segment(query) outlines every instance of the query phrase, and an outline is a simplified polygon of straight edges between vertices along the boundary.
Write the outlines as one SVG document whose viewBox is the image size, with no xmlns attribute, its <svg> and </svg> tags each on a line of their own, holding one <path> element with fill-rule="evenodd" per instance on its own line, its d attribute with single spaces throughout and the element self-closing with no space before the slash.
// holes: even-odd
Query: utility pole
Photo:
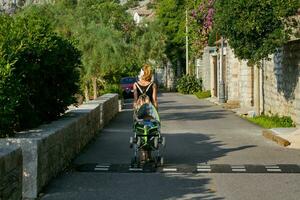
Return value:
<svg viewBox="0 0 300 200">
<path fill-rule="evenodd" d="M 220 68 L 219 73 L 220 71 L 219 78 L 220 82 L 219 83 L 219 102 L 221 103 L 225 103 L 225 84 L 223 78 L 223 57 L 224 51 L 223 53 L 224 43 L 224 39 L 225 38 L 221 37 L 221 43 L 220 60 L 220 65 L 219 63 Z"/>
<path fill-rule="evenodd" d="M 189 73 L 189 58 L 188 43 L 188 12 L 186 9 L 186 75 L 190 74 Z"/>
</svg>

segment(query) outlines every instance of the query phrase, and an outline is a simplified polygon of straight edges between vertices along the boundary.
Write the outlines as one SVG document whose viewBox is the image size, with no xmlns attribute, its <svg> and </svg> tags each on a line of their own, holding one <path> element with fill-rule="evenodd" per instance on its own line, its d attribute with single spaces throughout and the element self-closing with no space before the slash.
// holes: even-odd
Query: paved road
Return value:
<svg viewBox="0 0 300 200">
<path fill-rule="evenodd" d="M 74 161 L 74 166 L 82 166 L 62 174 L 51 182 L 44 192 L 43 200 L 57 200 L 66 199 L 83 200 L 114 199 L 118 200 L 131 199 L 147 200 L 154 199 L 173 199 L 186 200 L 190 199 L 219 200 L 223 199 L 234 200 L 300 200 L 300 167 L 300 151 L 282 148 L 272 142 L 265 139 L 261 136 L 261 128 L 238 117 L 233 113 L 206 101 L 201 101 L 192 96 L 187 96 L 171 93 L 164 93 L 159 98 L 160 107 L 159 111 L 162 119 L 162 131 L 167 139 L 167 146 L 164 153 L 166 168 L 178 170 L 175 172 L 162 173 L 162 168 L 154 172 L 130 173 L 126 172 L 133 151 L 129 148 L 129 138 L 131 134 L 132 116 L 131 106 L 128 102 L 124 109 L 99 135 Z M 110 166 L 107 171 L 99 172 L 96 165 Z M 78 171 L 78 169 L 88 169 L 85 171 Z M 115 170 L 108 170 L 115 167 Z"/>
</svg>

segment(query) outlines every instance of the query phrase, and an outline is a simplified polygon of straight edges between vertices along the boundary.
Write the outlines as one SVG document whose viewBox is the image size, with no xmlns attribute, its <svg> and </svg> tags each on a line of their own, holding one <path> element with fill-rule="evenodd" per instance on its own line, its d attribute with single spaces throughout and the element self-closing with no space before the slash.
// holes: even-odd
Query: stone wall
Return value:
<svg viewBox="0 0 300 200">
<path fill-rule="evenodd" d="M 290 42 L 282 48 L 277 51 L 274 55 L 270 57 L 270 61 L 266 61 L 264 67 L 264 108 L 266 113 L 270 113 L 282 115 L 291 116 L 293 120 L 300 124 L 300 87 L 299 83 L 300 75 L 299 73 L 300 69 L 300 40 Z"/>
<path fill-rule="evenodd" d="M 234 54 L 231 48 L 226 48 L 226 57 L 227 75 L 227 98 L 228 100 L 232 100 L 239 101 L 240 99 L 240 89 L 239 85 L 240 75 L 240 61 L 237 59 L 236 59 Z"/>
<path fill-rule="evenodd" d="M 160 68 L 156 68 L 155 71 L 155 78 L 154 78 L 156 83 L 161 87 L 163 87 L 170 91 L 173 91 L 175 88 L 175 73 L 172 65 L 169 61 L 166 65 Z"/>
<path fill-rule="evenodd" d="M 211 90 L 211 77 L 210 60 L 210 53 L 211 47 L 206 47 L 204 50 L 203 54 L 201 59 L 197 59 L 196 66 L 197 67 L 196 72 L 196 77 L 202 79 L 202 83 L 204 91 L 205 90 Z"/>
<path fill-rule="evenodd" d="M 248 108 L 253 106 L 253 73 L 252 68 L 248 66 L 246 61 L 244 60 L 240 60 L 236 58 L 234 53 L 232 49 L 228 46 L 226 49 L 226 58 L 227 78 L 226 87 L 228 92 L 227 93 L 227 100 L 230 101 L 238 101 L 242 107 L 244 107 Z"/>
<path fill-rule="evenodd" d="M 18 200 L 22 198 L 22 153 L 21 149 L 14 146 L 9 146 L 11 147 L 0 148 L 0 199 L 3 200 Z"/>
<path fill-rule="evenodd" d="M 107 94 L 94 101 L 81 105 L 80 107 L 71 109 L 60 119 L 49 124 L 43 125 L 36 129 L 25 132 L 18 133 L 15 138 L 3 139 L 1 140 L 2 146 L 14 144 L 22 148 L 23 158 L 23 198 L 34 199 L 45 185 L 54 177 L 67 166 L 70 162 L 98 132 L 103 127 L 118 113 L 119 106 L 118 99 L 118 95 L 114 94 Z"/>
</svg>

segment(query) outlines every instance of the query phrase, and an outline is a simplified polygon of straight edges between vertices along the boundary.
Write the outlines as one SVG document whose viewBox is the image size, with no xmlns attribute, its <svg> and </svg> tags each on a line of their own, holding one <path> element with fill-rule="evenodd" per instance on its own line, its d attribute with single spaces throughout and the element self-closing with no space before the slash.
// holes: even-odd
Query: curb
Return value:
<svg viewBox="0 0 300 200">
<path fill-rule="evenodd" d="M 266 129 L 262 131 L 262 135 L 266 138 L 271 140 L 275 142 L 279 145 L 285 147 L 291 144 L 289 141 L 277 135 L 277 133 L 270 129 Z"/>
</svg>

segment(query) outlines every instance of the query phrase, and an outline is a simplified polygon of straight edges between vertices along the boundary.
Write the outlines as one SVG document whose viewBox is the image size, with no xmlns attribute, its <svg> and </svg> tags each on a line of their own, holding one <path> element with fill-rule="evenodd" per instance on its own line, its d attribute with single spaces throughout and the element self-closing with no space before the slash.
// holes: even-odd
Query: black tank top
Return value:
<svg viewBox="0 0 300 200">
<path fill-rule="evenodd" d="M 153 82 L 152 82 L 146 86 L 144 86 L 140 85 L 137 81 L 136 84 L 140 87 L 144 94 L 145 90 L 146 91 L 149 86 L 150 86 L 150 87 L 146 93 L 146 94 L 149 98 L 152 104 L 153 102 L 153 95 L 152 97 L 153 93 Z M 141 91 L 137 88 L 137 89 L 138 99 L 140 95 L 142 95 Z M 152 84 L 151 86 L 149 85 Z"/>
</svg>

